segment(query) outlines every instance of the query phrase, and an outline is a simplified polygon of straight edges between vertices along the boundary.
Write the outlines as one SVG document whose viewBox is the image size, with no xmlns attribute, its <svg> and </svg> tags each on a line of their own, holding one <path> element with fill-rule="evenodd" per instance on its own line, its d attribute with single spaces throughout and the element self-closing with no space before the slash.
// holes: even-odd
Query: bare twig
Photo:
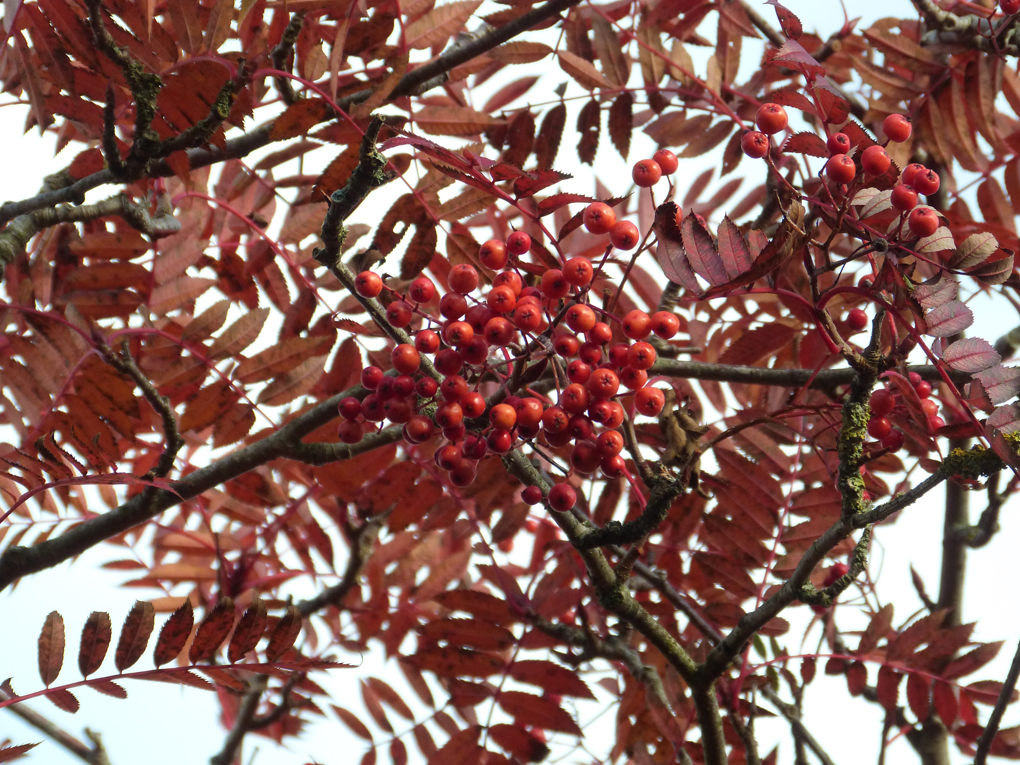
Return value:
<svg viewBox="0 0 1020 765">
<path fill-rule="evenodd" d="M 223 747 L 220 752 L 210 758 L 210 765 L 232 765 L 234 762 L 246 733 L 250 730 L 263 694 L 268 686 L 268 675 L 258 675 L 249 682 L 249 688 L 244 694 L 233 725 L 226 738 Z"/>
<path fill-rule="evenodd" d="M 1006 707 L 1010 702 L 1015 691 L 1020 673 L 1020 643 L 1018 643 L 1012 662 L 995 705 L 983 732 L 977 743 L 974 765 L 985 765 L 992 743 L 999 728 Z"/>
<path fill-rule="evenodd" d="M 71 753 L 90 765 L 110 765 L 110 761 L 101 740 L 100 734 L 85 728 L 86 736 L 92 741 L 92 747 L 83 742 L 41 714 L 23 704 L 13 704 L 7 708 L 25 722 L 35 728 Z M 8 700 L 9 696 L 0 690 L 0 701 Z"/>
</svg>

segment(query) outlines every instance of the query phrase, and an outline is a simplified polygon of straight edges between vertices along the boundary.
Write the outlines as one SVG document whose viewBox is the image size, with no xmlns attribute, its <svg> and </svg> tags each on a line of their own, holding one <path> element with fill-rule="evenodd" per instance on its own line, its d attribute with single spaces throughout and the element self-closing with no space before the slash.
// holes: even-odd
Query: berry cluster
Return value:
<svg viewBox="0 0 1020 765">
<path fill-rule="evenodd" d="M 512 258 L 528 252 L 532 243 L 527 233 L 514 231 L 505 241 L 493 239 L 480 245 L 479 261 L 497 273 L 490 287 L 480 295 L 480 275 L 474 266 L 461 263 L 450 270 L 444 295 L 426 275 L 416 278 L 402 295 L 388 288 L 377 273 L 365 271 L 355 277 L 355 291 L 364 298 L 390 297 L 385 316 L 394 327 L 413 329 L 413 342 L 394 346 L 389 357 L 396 375 L 387 375 L 378 365 L 364 368 L 360 383 L 370 392 L 362 401 L 350 396 L 340 401 L 339 439 L 348 444 L 360 442 L 367 430 L 384 421 L 402 425 L 404 438 L 409 444 L 422 444 L 440 431 L 445 441 L 435 452 L 435 464 L 447 471 L 451 485 L 464 487 L 475 479 L 478 461 L 490 453 L 503 454 L 527 441 L 557 448 L 570 446 L 569 460 L 572 472 L 617 477 L 627 474 L 621 426 L 626 416 L 620 398 L 627 395 L 636 414 L 658 416 L 666 398 L 661 390 L 647 385 L 648 371 L 658 358 L 654 344 L 674 338 L 682 326 L 674 313 L 631 311 L 620 319 L 588 302 L 596 270 L 586 257 L 574 257 L 536 279 L 521 274 Z M 565 376 L 555 403 L 524 386 L 516 393 L 509 388 L 509 372 L 518 361 L 555 357 Z M 617 220 L 611 206 L 595 202 L 585 209 L 582 222 L 592 234 L 609 236 L 613 246 L 628 250 L 638 245 L 639 233 L 633 222 Z M 634 180 L 648 185 L 676 169 L 676 157 L 665 150 L 635 166 Z M 553 486 L 547 498 L 550 508 L 564 512 L 574 505 L 577 494 L 567 482 Z M 532 485 L 521 494 L 527 504 L 542 502 L 542 492 Z M 429 357 L 442 382 L 422 373 L 422 355 Z M 479 389 L 489 385 L 488 399 Z"/>
<path fill-rule="evenodd" d="M 901 407 L 899 414 L 906 416 L 907 409 L 898 398 L 897 394 L 888 389 L 877 389 L 870 397 L 870 407 L 871 415 L 867 428 L 868 434 L 880 442 L 881 447 L 892 452 L 898 451 L 903 446 L 905 439 L 901 431 L 893 428 L 888 416 Z M 910 383 L 921 402 L 921 410 L 927 418 L 928 431 L 934 432 L 946 425 L 943 418 L 938 415 L 939 409 L 938 403 L 930 398 L 933 388 L 915 372 L 910 372 L 909 377 Z"/>
</svg>

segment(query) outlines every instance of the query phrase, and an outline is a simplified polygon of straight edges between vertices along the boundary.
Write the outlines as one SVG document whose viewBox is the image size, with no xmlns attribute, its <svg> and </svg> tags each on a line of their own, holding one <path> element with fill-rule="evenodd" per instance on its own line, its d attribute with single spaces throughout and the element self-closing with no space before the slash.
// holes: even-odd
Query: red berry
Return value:
<svg viewBox="0 0 1020 765">
<path fill-rule="evenodd" d="M 622 319 L 622 326 L 624 335 L 631 339 L 636 340 L 645 339 L 651 332 L 651 322 L 650 317 L 643 311 L 635 310 L 630 312 Z"/>
<path fill-rule="evenodd" d="M 869 421 L 867 428 L 868 434 L 877 440 L 883 440 L 892 430 L 892 426 L 889 420 L 884 417 L 872 417 Z"/>
<path fill-rule="evenodd" d="M 510 287 L 504 285 L 499 287 L 493 288 L 486 297 L 486 303 L 495 313 L 503 314 L 511 312 L 516 307 L 517 298 Z"/>
<path fill-rule="evenodd" d="M 939 410 L 939 406 L 938 402 L 930 398 L 923 398 L 921 402 L 921 408 L 927 417 L 932 417 L 938 414 Z"/>
<path fill-rule="evenodd" d="M 594 274 L 593 268 L 589 260 L 583 257 L 575 257 L 567 260 L 562 269 L 564 278 L 572 285 L 577 287 L 584 286 L 590 283 Z"/>
<path fill-rule="evenodd" d="M 910 138 L 912 131 L 912 127 L 910 123 L 904 115 L 896 113 L 886 117 L 883 122 L 883 131 L 890 141 L 897 143 L 902 143 L 906 141 Z"/>
<path fill-rule="evenodd" d="M 635 408 L 640 414 L 651 417 L 657 416 L 661 411 L 665 402 L 665 396 L 662 390 L 658 388 L 649 387 L 645 387 L 636 391 L 634 398 Z"/>
<path fill-rule="evenodd" d="M 479 276 L 476 269 L 471 264 L 458 264 L 453 267 L 450 272 L 447 280 L 451 290 L 462 295 L 468 294 L 477 288 L 479 281 Z"/>
<path fill-rule="evenodd" d="M 514 407 L 517 415 L 517 423 L 519 427 L 528 428 L 540 427 L 542 421 L 542 417 L 544 413 L 544 407 L 541 401 L 532 397 L 528 397 L 521 400 L 519 404 Z"/>
<path fill-rule="evenodd" d="M 570 416 L 562 408 L 553 406 L 546 409 L 543 414 L 542 419 L 542 426 L 547 433 L 563 433 L 567 431 L 570 421 Z"/>
<path fill-rule="evenodd" d="M 652 158 L 659 166 L 663 175 L 672 175 L 678 168 L 678 160 L 675 154 L 671 151 L 667 149 L 661 149 L 654 154 Z"/>
<path fill-rule="evenodd" d="M 845 154 L 839 154 L 831 156 L 826 165 L 826 173 L 833 182 L 840 184 L 848 184 L 853 180 L 856 174 L 856 168 L 852 159 Z"/>
<path fill-rule="evenodd" d="M 620 384 L 618 375 L 612 370 L 608 368 L 600 368 L 593 371 L 586 384 L 587 389 L 595 399 L 607 399 L 613 397 L 618 392 Z"/>
<path fill-rule="evenodd" d="M 517 414 L 515 408 L 509 405 L 504 403 L 495 405 L 490 409 L 489 416 L 489 420 L 493 427 L 502 430 L 508 431 L 512 430 L 517 420 Z"/>
<path fill-rule="evenodd" d="M 600 235 L 608 233 L 616 222 L 616 216 L 612 208 L 605 204 L 600 202 L 596 202 L 589 205 L 585 210 L 583 214 L 583 221 L 586 229 L 593 234 Z"/>
<path fill-rule="evenodd" d="M 362 417 L 369 422 L 379 422 L 385 419 L 384 400 L 379 396 L 375 394 L 371 394 L 362 399 Z"/>
<path fill-rule="evenodd" d="M 493 280 L 493 287 L 506 286 L 510 287 L 513 292 L 519 297 L 522 291 L 523 284 L 521 278 L 516 272 L 510 271 L 505 271 L 496 275 Z"/>
<path fill-rule="evenodd" d="M 429 418 L 423 415 L 413 415 L 404 426 L 403 429 L 405 440 L 413 444 L 422 443 L 430 438 L 433 432 L 433 423 Z"/>
<path fill-rule="evenodd" d="M 355 444 L 362 440 L 364 433 L 364 427 L 361 423 L 346 419 L 341 421 L 338 427 L 338 436 L 343 444 Z"/>
<path fill-rule="evenodd" d="M 578 358 L 585 363 L 593 367 L 598 366 L 602 361 L 602 346 L 598 344 L 589 342 L 585 342 L 580 347 L 578 353 Z"/>
<path fill-rule="evenodd" d="M 575 356 L 578 352 L 580 348 L 580 342 L 576 336 L 572 334 L 559 334 L 553 339 L 553 348 L 556 354 L 564 358 L 569 358 Z"/>
<path fill-rule="evenodd" d="M 917 206 L 918 198 L 917 192 L 908 186 L 901 183 L 894 187 L 891 194 L 891 203 L 894 208 L 902 212 L 908 212 Z"/>
<path fill-rule="evenodd" d="M 659 337 L 665 339 L 669 339 L 676 335 L 679 330 L 680 324 L 679 320 L 674 314 L 664 311 L 655 312 L 651 317 L 651 330 Z"/>
<path fill-rule="evenodd" d="M 636 163 L 632 169 L 632 178 L 634 182 L 638 187 L 647 188 L 655 185 L 661 179 L 662 171 L 661 167 L 653 159 L 644 159 Z"/>
<path fill-rule="evenodd" d="M 849 568 L 845 563 L 837 562 L 832 565 L 823 581 L 823 587 L 827 587 L 833 584 L 849 572 Z"/>
<path fill-rule="evenodd" d="M 654 347 L 645 342 L 636 342 L 628 349 L 627 364 L 632 367 L 641 370 L 648 370 L 655 363 L 657 355 Z"/>
<path fill-rule="evenodd" d="M 609 363 L 614 367 L 621 368 L 626 365 L 630 346 L 625 343 L 617 343 L 612 346 L 608 352 Z"/>
<path fill-rule="evenodd" d="M 902 432 L 898 430 L 892 430 L 886 437 L 882 439 L 881 446 L 885 449 L 887 449 L 892 452 L 898 451 L 904 444 L 905 438 Z"/>
<path fill-rule="evenodd" d="M 363 297 L 369 298 L 373 298 L 379 295 L 382 290 L 383 284 L 380 276 L 372 271 L 365 271 L 358 274 L 355 278 L 355 289 L 357 293 Z"/>
<path fill-rule="evenodd" d="M 596 446 L 603 458 L 617 455 L 621 453 L 625 444 L 622 434 L 619 431 L 613 430 L 603 432 L 599 435 L 596 441 Z"/>
<path fill-rule="evenodd" d="M 939 416 L 934 416 L 928 418 L 929 429 L 934 432 L 941 428 L 945 427 L 946 423 L 945 423 L 944 419 Z"/>
<path fill-rule="evenodd" d="M 522 255 L 526 253 L 530 250 L 532 241 L 530 235 L 522 231 L 515 231 L 508 236 L 506 244 L 507 249 L 514 255 Z"/>
<path fill-rule="evenodd" d="M 610 231 L 610 240 L 614 247 L 623 250 L 630 250 L 637 246 L 640 240 L 640 233 L 635 224 L 629 221 L 618 221 Z"/>
<path fill-rule="evenodd" d="M 587 341 L 601 345 L 607 344 L 612 338 L 612 331 L 608 324 L 600 321 L 595 324 L 590 331 L 586 333 Z"/>
<path fill-rule="evenodd" d="M 901 173 L 900 182 L 906 185 L 911 185 L 914 178 L 918 173 L 927 171 L 927 168 L 923 164 L 917 163 L 911 163 L 906 166 Z"/>
<path fill-rule="evenodd" d="M 740 142 L 742 150 L 746 156 L 756 159 L 764 158 L 769 152 L 771 145 L 769 138 L 763 133 L 756 131 L 748 131 L 742 137 Z"/>
<path fill-rule="evenodd" d="M 557 300 L 567 295 L 571 289 L 571 285 L 565 278 L 561 270 L 557 269 L 551 269 L 542 274 L 541 285 L 541 289 L 544 295 L 552 300 Z"/>
<path fill-rule="evenodd" d="M 573 414 L 580 414 L 586 411 L 591 400 L 591 397 L 586 387 L 576 383 L 567 386 L 562 392 L 560 396 L 560 407 L 568 413 Z"/>
<path fill-rule="evenodd" d="M 417 371 L 420 365 L 420 352 L 412 345 L 406 343 L 397 345 L 391 352 L 391 360 L 395 369 L 402 375 L 409 375 Z"/>
<path fill-rule="evenodd" d="M 421 377 L 415 384 L 414 391 L 419 397 L 427 399 L 434 397 L 438 390 L 438 384 L 434 379 L 427 377 Z"/>
<path fill-rule="evenodd" d="M 420 276 L 412 282 L 408 289 L 408 296 L 417 303 L 427 303 L 435 296 L 436 292 L 435 284 L 428 277 Z"/>
<path fill-rule="evenodd" d="M 926 399 L 932 394 L 932 386 L 927 381 L 921 380 L 913 386 L 919 398 Z"/>
<path fill-rule="evenodd" d="M 569 328 L 576 332 L 588 332 L 595 326 L 597 319 L 595 312 L 586 304 L 577 303 L 569 307 L 564 318 Z"/>
<path fill-rule="evenodd" d="M 496 270 L 502 269 L 508 262 L 507 246 L 503 241 L 496 239 L 486 241 L 479 247 L 479 259 L 482 264 L 491 269 Z"/>
<path fill-rule="evenodd" d="M 584 385 L 591 376 L 592 367 L 579 358 L 569 363 L 567 369 L 567 376 L 570 382 Z"/>
<path fill-rule="evenodd" d="M 937 213 L 932 209 L 928 207 L 919 207 L 911 211 L 908 217 L 908 224 L 912 233 L 921 238 L 931 236 L 936 232 L 939 226 L 939 219 Z"/>
<path fill-rule="evenodd" d="M 464 321 L 455 321 L 448 324 L 443 330 L 443 339 L 448 345 L 455 346 L 459 346 L 468 343 L 474 336 L 474 330 L 471 324 Z"/>
<path fill-rule="evenodd" d="M 602 460 L 602 455 L 600 454 L 594 441 L 588 440 L 583 440 L 576 443 L 571 452 L 570 458 L 571 466 L 577 471 L 584 474 L 589 474 L 595 472 L 598 468 Z"/>
<path fill-rule="evenodd" d="M 538 486 L 528 486 L 521 492 L 521 497 L 522 501 L 531 506 L 539 504 L 543 498 L 541 490 Z"/>
<path fill-rule="evenodd" d="M 617 401 L 609 401 L 610 411 L 610 416 L 603 421 L 602 425 L 608 429 L 615 429 L 621 426 L 625 418 L 625 413 L 622 405 Z"/>
<path fill-rule="evenodd" d="M 554 510 L 560 512 L 565 512 L 571 509 L 576 503 L 576 492 L 571 486 L 565 483 L 561 483 L 553 486 L 549 493 L 548 499 L 550 507 Z"/>
<path fill-rule="evenodd" d="M 384 375 L 383 371 L 379 367 L 373 366 L 368 366 L 362 370 L 360 378 L 362 386 L 369 390 L 375 390 L 379 385 Z"/>
<path fill-rule="evenodd" d="M 847 323 L 851 330 L 858 332 L 864 330 L 868 325 L 869 321 L 867 315 L 862 309 L 856 308 L 850 310 L 847 316 Z"/>
<path fill-rule="evenodd" d="M 447 319 L 454 320 L 458 319 L 465 315 L 467 308 L 467 302 L 463 295 L 452 292 L 444 295 L 440 300 L 439 309 L 440 315 Z"/>
<path fill-rule="evenodd" d="M 759 129 L 764 133 L 768 135 L 772 135 L 783 130 L 788 126 L 789 120 L 786 110 L 781 105 L 773 103 L 766 103 L 761 106 L 758 111 L 756 117 L 756 123 Z"/>
<path fill-rule="evenodd" d="M 496 454 L 504 454 L 510 450 L 513 444 L 513 435 L 510 431 L 501 429 L 496 429 L 491 431 L 486 441 L 489 449 Z"/>
<path fill-rule="evenodd" d="M 875 176 L 879 176 L 885 173 L 889 168 L 891 164 L 891 160 L 888 154 L 884 148 L 877 145 L 868 147 L 862 154 L 861 159 L 862 167 L 868 175 Z"/>
<path fill-rule="evenodd" d="M 348 396 L 338 402 L 338 413 L 346 420 L 355 420 L 359 417 L 361 410 L 361 402 L 356 398 Z"/>
<path fill-rule="evenodd" d="M 457 374 L 462 368 L 463 364 L 463 360 L 458 352 L 452 349 L 443 349 L 436 354 L 433 361 L 433 365 L 437 371 L 444 375 Z"/>
<path fill-rule="evenodd" d="M 402 300 L 398 300 L 391 303 L 386 309 L 386 319 L 395 327 L 401 328 L 409 325 L 413 316 L 413 312 L 409 305 Z"/>
<path fill-rule="evenodd" d="M 460 425 L 463 420 L 463 411 L 459 404 L 454 401 L 447 401 L 438 407 L 435 414 L 435 420 L 436 424 L 443 428 L 455 427 Z"/>
<path fill-rule="evenodd" d="M 870 398 L 870 408 L 872 416 L 882 417 L 890 413 L 893 409 L 895 405 L 895 400 L 892 394 L 888 390 L 880 389 L 873 392 Z"/>
<path fill-rule="evenodd" d="M 1020 10 L 1020 0 L 1000 0 L 999 4 L 1001 11 L 1005 14 L 1017 14 Z"/>
<path fill-rule="evenodd" d="M 846 133 L 838 132 L 831 134 L 827 140 L 827 147 L 830 155 L 845 154 L 849 151 L 852 145 L 850 140 Z"/>
<path fill-rule="evenodd" d="M 470 485 L 475 480 L 477 473 L 477 464 L 469 460 L 463 462 L 450 472 L 450 481 L 453 486 L 462 488 Z"/>
<path fill-rule="evenodd" d="M 936 193 L 940 186 L 940 178 L 938 174 L 932 170 L 925 170 L 914 175 L 911 182 L 913 189 L 919 193 L 928 196 Z"/>
<path fill-rule="evenodd" d="M 647 383 L 648 377 L 647 371 L 643 369 L 638 369 L 630 366 L 626 366 L 619 372 L 620 381 L 623 386 L 631 390 L 636 390 L 642 388 Z"/>
<path fill-rule="evenodd" d="M 476 391 L 469 391 L 460 398 L 459 403 L 465 416 L 469 418 L 474 418 L 482 416 L 485 412 L 486 404 L 484 397 Z"/>
<path fill-rule="evenodd" d="M 453 402 L 460 402 L 463 397 L 468 393 L 469 389 L 468 384 L 464 377 L 454 374 L 446 377 L 439 386 L 439 391 L 444 401 Z"/>
<path fill-rule="evenodd" d="M 515 327 L 510 321 L 503 317 L 494 317 L 487 322 L 483 331 L 483 336 L 486 342 L 499 347 L 505 347 L 513 338 L 515 331 Z"/>
<path fill-rule="evenodd" d="M 530 304 L 521 304 L 519 303 L 515 309 L 513 315 L 513 322 L 519 329 L 525 332 L 533 332 L 541 326 L 542 320 L 542 312 L 538 307 Z"/>
</svg>

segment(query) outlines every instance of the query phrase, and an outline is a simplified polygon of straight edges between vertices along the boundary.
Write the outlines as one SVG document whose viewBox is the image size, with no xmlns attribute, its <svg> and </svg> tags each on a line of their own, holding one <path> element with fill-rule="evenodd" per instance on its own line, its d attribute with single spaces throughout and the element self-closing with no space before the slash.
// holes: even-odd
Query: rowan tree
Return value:
<svg viewBox="0 0 1020 765">
<path fill-rule="evenodd" d="M 833 28 L 812 34 L 777 0 L 506 3 L 277 0 L 41 0 L 6 3 L 0 82 L 28 110 L 27 128 L 53 134 L 70 161 L 30 198 L 0 204 L 0 422 L 12 443 L 0 445 L 0 589 L 104 545 L 126 584 L 155 594 L 112 620 L 98 591 L 78 648 L 78 676 L 64 668 L 65 622 L 54 610 L 38 637 L 39 685 L 24 666 L 1 686 L 0 702 L 89 763 L 109 761 L 98 739 L 88 746 L 61 728 L 91 690 L 125 698 L 131 680 L 162 680 L 215 691 L 227 730 L 214 764 L 240 763 L 247 735 L 289 742 L 312 720 L 359 744 L 361 763 L 540 763 L 557 747 L 573 760 L 648 763 L 836 763 L 840 756 L 802 721 L 817 671 L 845 678 L 849 704 L 878 705 L 885 724 L 853 735 L 907 740 L 924 765 L 1020 755 L 1020 734 L 999 724 L 1015 693 L 1020 657 L 1005 678 L 980 673 L 1002 643 L 977 643 L 962 616 L 966 555 L 995 539 L 1000 511 L 1017 490 L 1020 369 L 1004 366 L 1020 336 L 966 337 L 977 299 L 1017 324 L 1016 214 L 1020 212 L 1020 29 L 1015 2 L 916 0 L 865 29 L 833 12 Z M 885 524 L 930 524 L 916 503 L 945 485 L 941 580 L 914 579 L 916 593 L 883 592 L 871 534 Z M 366 716 L 316 682 L 323 672 L 351 672 L 364 651 L 381 651 L 400 674 L 361 683 Z M 607 752 L 587 749 L 576 709 L 601 703 L 613 735 Z M 788 740 L 761 746 L 754 722 L 773 716 L 788 721 Z M 22 703 L 39 696 L 60 707 L 49 719 Z M 25 755 L 34 744 L 7 741 L 0 763 Z M 605 170 L 613 154 L 633 164 L 630 177 Z M 145 651 L 160 615 L 151 668 Z"/>
</svg>

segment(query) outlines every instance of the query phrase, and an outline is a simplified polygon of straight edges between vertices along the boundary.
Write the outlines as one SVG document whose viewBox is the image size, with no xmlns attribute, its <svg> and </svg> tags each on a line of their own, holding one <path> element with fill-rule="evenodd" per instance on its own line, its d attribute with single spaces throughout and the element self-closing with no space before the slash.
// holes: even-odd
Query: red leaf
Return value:
<svg viewBox="0 0 1020 765">
<path fill-rule="evenodd" d="M 975 378 L 980 382 L 993 405 L 1000 405 L 1011 399 L 1020 392 L 1020 368 L 996 366 L 976 373 Z"/>
<path fill-rule="evenodd" d="M 725 283 L 728 279 L 726 271 L 704 219 L 696 213 L 690 213 L 682 220 L 681 231 L 683 245 L 695 273 L 703 277 L 713 286 Z"/>
<path fill-rule="evenodd" d="M 591 699 L 595 698 L 585 682 L 573 671 L 560 666 L 550 661 L 536 660 L 525 660 L 515 662 L 510 668 L 510 676 L 520 682 L 538 686 L 548 693 L 557 695 Z"/>
<path fill-rule="evenodd" d="M 523 725 L 532 725 L 546 729 L 582 736 L 581 730 L 571 716 L 557 704 L 548 698 L 517 691 L 502 691 L 499 696 L 499 704 L 507 713 L 514 717 L 516 722 Z"/>
<path fill-rule="evenodd" d="M 855 661 L 848 666 L 845 673 L 849 693 L 853 696 L 859 696 L 865 689 L 867 685 L 867 667 L 863 661 Z"/>
<path fill-rule="evenodd" d="M 677 215 L 681 212 L 674 202 L 666 202 L 656 209 L 653 227 L 658 240 L 656 258 L 668 279 L 684 287 L 695 295 L 700 294 L 701 290 L 683 245 L 681 230 L 677 222 Z"/>
<path fill-rule="evenodd" d="M 956 341 L 943 350 L 942 359 L 954 369 L 965 372 L 974 373 L 996 366 L 1000 363 L 1001 357 L 987 341 L 979 338 L 965 338 Z"/>
<path fill-rule="evenodd" d="M 902 678 L 902 674 L 888 666 L 882 666 L 879 670 L 876 686 L 876 691 L 878 700 L 882 707 L 888 711 L 894 711 L 897 705 L 899 684 Z"/>
<path fill-rule="evenodd" d="M 112 639 L 112 633 L 110 616 L 103 612 L 92 612 L 88 618 L 83 628 L 78 659 L 78 663 L 81 674 L 85 677 L 97 671 L 102 664 Z"/>
<path fill-rule="evenodd" d="M 415 655 L 404 657 L 404 661 L 421 670 L 427 670 L 443 677 L 455 677 L 466 676 L 487 677 L 502 672 L 505 666 L 504 662 L 496 655 L 452 647 L 437 647 L 418 651 Z"/>
<path fill-rule="evenodd" d="M 536 170 L 528 173 L 526 177 L 516 179 L 513 183 L 513 192 L 518 198 L 529 197 L 545 188 L 561 181 L 573 177 L 567 174 L 552 170 Z"/>
<path fill-rule="evenodd" d="M 231 663 L 238 663 L 247 653 L 254 650 L 265 631 L 265 627 L 268 619 L 266 606 L 262 600 L 257 599 L 247 608 L 238 623 L 230 642 L 228 650 L 228 658 Z"/>
<path fill-rule="evenodd" d="M 429 757 L 426 765 L 474 765 L 483 761 L 480 755 L 483 750 L 477 743 L 482 728 L 478 725 L 474 725 L 466 729 L 453 733 L 448 742 Z"/>
<path fill-rule="evenodd" d="M 931 309 L 949 302 L 958 296 L 958 283 L 948 276 L 946 272 L 940 271 L 938 279 L 931 282 L 919 285 L 914 291 L 913 296 L 924 309 Z"/>
<path fill-rule="evenodd" d="M 0 763 L 10 762 L 21 757 L 30 750 L 39 745 L 39 741 L 37 743 L 0 747 Z"/>
<path fill-rule="evenodd" d="M 924 721 L 929 717 L 930 709 L 931 679 L 918 673 L 912 673 L 908 675 L 906 693 L 910 708 L 919 721 Z"/>
<path fill-rule="evenodd" d="M 473 619 L 436 619 L 420 627 L 420 635 L 423 643 L 445 641 L 454 646 L 484 650 L 503 650 L 514 644 L 515 640 L 513 633 L 503 627 L 491 623 Z"/>
<path fill-rule="evenodd" d="M 886 605 L 873 615 L 867 627 L 862 636 L 857 650 L 857 654 L 865 656 L 875 649 L 880 641 L 886 637 L 892 623 L 894 607 L 891 603 Z"/>
<path fill-rule="evenodd" d="M 748 271 L 753 264 L 754 259 L 751 254 L 746 241 L 742 233 L 727 215 L 723 220 L 718 229 L 718 250 L 728 277 L 732 279 Z"/>
<path fill-rule="evenodd" d="M 398 738 L 395 738 L 390 745 L 390 754 L 393 765 L 407 765 L 408 759 L 408 755 L 406 747 L 402 741 Z"/>
<path fill-rule="evenodd" d="M 943 672 L 942 677 L 947 680 L 956 679 L 972 673 L 976 671 L 995 658 L 1003 645 L 1001 641 L 981 645 L 949 663 Z"/>
<path fill-rule="evenodd" d="M 265 650 L 265 655 L 268 662 L 274 662 L 293 646 L 302 628 L 302 616 L 296 606 L 291 605 L 277 624 L 270 639 L 269 643 Z"/>
<path fill-rule="evenodd" d="M 406 719 L 413 721 L 415 716 L 410 709 L 400 696 L 392 687 L 382 680 L 371 676 L 367 681 L 368 684 L 380 699 L 392 708 L 399 714 Z"/>
<path fill-rule="evenodd" d="M 120 635 L 118 644 L 115 654 L 115 665 L 120 673 L 134 665 L 143 654 L 154 626 L 155 609 L 150 602 L 136 601 L 126 619 Z"/>
<path fill-rule="evenodd" d="M 820 137 L 813 133 L 806 132 L 802 132 L 791 135 L 786 141 L 781 149 L 783 153 L 799 153 L 817 157 L 828 158 L 830 154 L 826 144 Z"/>
<path fill-rule="evenodd" d="M 782 29 L 787 38 L 792 39 L 797 39 L 802 35 L 803 29 L 802 25 L 798 17 L 788 9 L 776 0 L 766 0 L 766 4 L 774 6 L 776 14 Z"/>
<path fill-rule="evenodd" d="M 126 690 L 112 681 L 106 680 L 93 680 L 89 682 L 89 687 L 105 695 L 120 699 L 126 699 L 128 695 Z"/>
<path fill-rule="evenodd" d="M 330 706 L 344 724 L 356 735 L 368 741 L 373 741 L 373 737 L 369 729 L 354 714 L 343 708 L 331 704 Z"/>
<path fill-rule="evenodd" d="M 510 610 L 506 601 L 493 595 L 475 590 L 459 589 L 440 593 L 434 597 L 432 601 L 451 611 L 461 611 L 471 614 L 479 619 L 499 625 L 506 625 L 521 621 Z"/>
<path fill-rule="evenodd" d="M 44 684 L 48 686 L 53 683 L 59 673 L 62 666 L 65 644 L 64 624 L 61 615 L 53 610 L 46 619 L 38 640 L 38 663 L 40 675 Z"/>
<path fill-rule="evenodd" d="M 963 331 L 972 324 L 974 319 L 972 311 L 962 302 L 954 300 L 937 307 L 925 314 L 925 322 L 927 326 L 926 334 L 938 337 L 948 337 Z"/>
<path fill-rule="evenodd" d="M 938 680 L 933 684 L 933 695 L 935 710 L 941 720 L 947 727 L 951 729 L 957 717 L 958 711 L 958 703 L 954 687 L 944 681 Z"/>
<path fill-rule="evenodd" d="M 153 655 L 155 666 L 159 667 L 177 658 L 189 638 L 194 622 L 193 609 L 190 600 L 186 599 L 182 605 L 170 616 L 161 629 Z"/>
<path fill-rule="evenodd" d="M 975 702 L 991 705 L 996 704 L 1004 686 L 1004 683 L 997 681 L 980 681 L 967 686 L 961 692 L 965 690 L 968 697 Z M 1020 692 L 1014 689 L 1009 698 L 1011 704 L 1020 699 Z"/>
<path fill-rule="evenodd" d="M 234 624 L 235 616 L 233 599 L 224 596 L 205 617 L 199 626 L 189 651 L 189 659 L 192 664 L 207 660 L 215 654 L 220 645 L 226 638 Z"/>
<path fill-rule="evenodd" d="M 515 725 L 503 724 L 498 724 L 490 727 L 488 733 L 492 740 L 505 751 L 514 756 L 519 762 L 540 762 L 544 761 L 549 752 L 548 746 L 540 739 L 531 733 Z"/>
<path fill-rule="evenodd" d="M 71 713 L 76 713 L 80 707 L 78 700 L 70 691 L 62 689 L 57 689 L 45 694 L 45 697 L 61 710 Z"/>
</svg>

